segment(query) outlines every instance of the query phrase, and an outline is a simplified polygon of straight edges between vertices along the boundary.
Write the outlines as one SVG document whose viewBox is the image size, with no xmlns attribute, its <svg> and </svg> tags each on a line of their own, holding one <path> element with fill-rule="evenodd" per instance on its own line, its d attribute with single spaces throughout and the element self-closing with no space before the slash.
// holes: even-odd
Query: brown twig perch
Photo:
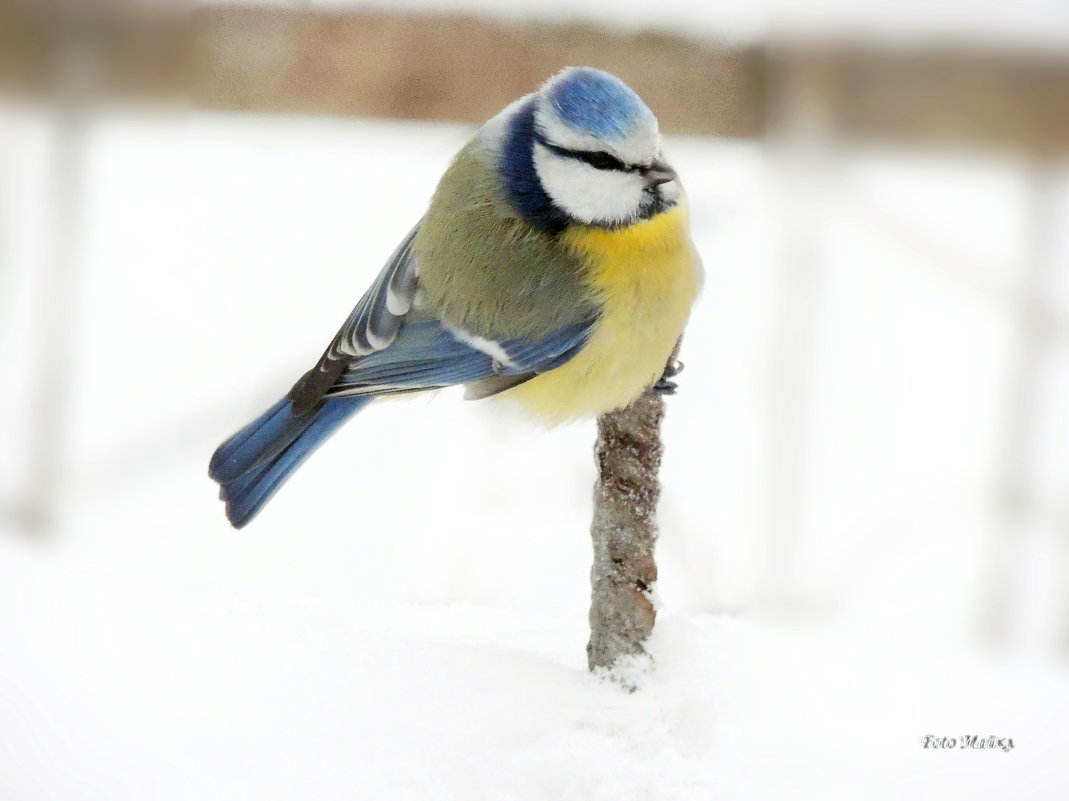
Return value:
<svg viewBox="0 0 1069 801">
<path fill-rule="evenodd" d="M 645 654 L 644 644 L 651 633 L 657 615 L 649 593 L 657 577 L 654 549 L 657 537 L 656 510 L 660 492 L 658 475 L 663 449 L 660 430 L 665 408 L 663 394 L 674 388 L 663 379 L 624 409 L 602 415 L 598 420 L 598 435 L 595 451 L 598 475 L 594 493 L 594 511 L 591 529 L 594 551 L 592 574 L 591 637 L 587 647 L 589 669 L 609 668 L 623 655 Z M 674 353 L 665 373 L 669 377 L 677 371 Z"/>
</svg>

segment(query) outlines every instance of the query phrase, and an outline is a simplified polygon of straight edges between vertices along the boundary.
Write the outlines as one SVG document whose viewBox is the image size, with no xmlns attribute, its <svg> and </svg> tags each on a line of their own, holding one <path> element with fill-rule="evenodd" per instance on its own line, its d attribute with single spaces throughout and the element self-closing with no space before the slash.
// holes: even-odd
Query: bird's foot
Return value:
<svg viewBox="0 0 1069 801">
<path fill-rule="evenodd" d="M 671 360 L 666 366 L 662 375 L 652 387 L 652 389 L 655 393 L 663 395 L 674 395 L 678 387 L 677 383 L 669 380 L 677 375 L 683 370 L 684 366 L 682 362 L 677 360 Z"/>
</svg>

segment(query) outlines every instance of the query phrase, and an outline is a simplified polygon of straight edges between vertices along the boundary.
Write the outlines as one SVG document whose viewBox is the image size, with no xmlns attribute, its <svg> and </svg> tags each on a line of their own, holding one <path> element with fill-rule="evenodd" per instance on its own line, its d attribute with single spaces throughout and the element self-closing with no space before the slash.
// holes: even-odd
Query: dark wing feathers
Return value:
<svg viewBox="0 0 1069 801">
<path fill-rule="evenodd" d="M 303 376 L 290 391 L 288 396 L 299 413 L 310 411 L 318 406 L 333 385 L 356 357 L 372 354 L 390 345 L 398 334 L 405 314 L 410 310 L 417 291 L 418 268 L 412 254 L 412 244 L 419 227 L 418 222 L 396 249 L 373 284 L 361 298 L 315 367 Z"/>
<path fill-rule="evenodd" d="M 387 348 L 396 336 L 403 318 L 411 307 L 415 296 L 418 271 L 415 260 L 412 256 L 412 244 L 419 227 L 418 223 L 401 242 L 372 286 L 363 296 L 337 335 L 328 352 L 336 358 L 350 358 L 369 354 Z"/>
</svg>

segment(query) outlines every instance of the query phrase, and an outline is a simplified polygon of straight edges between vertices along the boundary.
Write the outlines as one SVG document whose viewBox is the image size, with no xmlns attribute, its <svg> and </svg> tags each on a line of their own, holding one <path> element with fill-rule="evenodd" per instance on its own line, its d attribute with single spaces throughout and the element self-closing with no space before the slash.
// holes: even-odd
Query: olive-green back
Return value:
<svg viewBox="0 0 1069 801">
<path fill-rule="evenodd" d="M 585 267 L 580 256 L 565 248 L 555 235 L 535 228 L 518 216 L 505 199 L 493 155 L 476 141 L 461 151 L 443 175 L 412 247 L 419 266 L 419 280 L 429 307 L 445 319 L 478 335 L 494 339 L 521 337 L 540 338 L 562 326 L 587 321 L 596 310 L 584 279 Z"/>
</svg>

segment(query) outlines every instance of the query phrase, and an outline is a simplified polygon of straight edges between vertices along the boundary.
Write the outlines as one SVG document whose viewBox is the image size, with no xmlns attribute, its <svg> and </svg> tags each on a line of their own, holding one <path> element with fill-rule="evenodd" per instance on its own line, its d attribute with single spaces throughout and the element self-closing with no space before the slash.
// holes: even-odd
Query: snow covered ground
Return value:
<svg viewBox="0 0 1069 801">
<path fill-rule="evenodd" d="M 753 144 L 679 138 L 667 147 L 688 187 L 709 280 L 687 338 L 680 394 L 669 401 L 655 663 L 631 696 L 585 672 L 591 423 L 542 432 L 492 404 L 464 404 L 456 392 L 378 404 L 322 448 L 246 532 L 229 530 L 204 470 L 219 440 L 280 395 L 318 353 L 424 204 L 447 160 L 471 133 L 460 125 L 110 112 L 90 127 L 69 406 L 70 447 L 60 531 L 42 543 L 0 530 L 0 799 L 189 799 L 706 801 L 764 799 L 1061 799 L 1069 779 L 1069 673 L 1053 645 L 1065 576 L 1063 528 L 1042 517 L 1002 565 L 996 500 L 1016 339 L 1010 300 L 1027 265 L 1031 177 L 1013 160 L 890 151 L 844 153 L 813 198 L 793 207 L 769 155 Z M 42 259 L 47 252 L 49 129 L 43 114 L 4 112 L 0 153 L 0 382 L 0 496 L 21 487 Z M 1066 487 L 1064 337 L 1056 341 L 1034 425 L 1049 444 L 1028 457 L 1038 496 L 1060 509 Z M 1007 646 L 992 655 L 976 648 L 992 586 L 1010 620 Z M 926 735 L 1013 737 L 1011 752 L 923 750 Z M 946 243 L 953 258 L 933 258 L 928 242 Z M 1065 241 L 1051 251 L 1064 268 Z"/>
</svg>

